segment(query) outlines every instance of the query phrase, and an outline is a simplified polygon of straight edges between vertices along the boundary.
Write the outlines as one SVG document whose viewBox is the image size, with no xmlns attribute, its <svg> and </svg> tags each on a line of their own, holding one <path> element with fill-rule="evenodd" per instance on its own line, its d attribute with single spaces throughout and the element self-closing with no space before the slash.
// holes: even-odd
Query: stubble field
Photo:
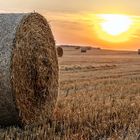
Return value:
<svg viewBox="0 0 140 140">
<path fill-rule="evenodd" d="M 29 127 L 22 129 L 17 127 L 5 128 L 0 129 L 0 139 L 17 140 L 23 140 L 21 139 L 30 140 L 88 140 L 140 140 L 140 55 L 137 54 L 137 52 L 121 51 L 113 51 L 96 49 L 88 50 L 87 53 L 81 53 L 79 49 L 71 48 L 64 48 L 64 56 L 61 58 L 59 58 L 60 74 L 60 88 L 58 100 L 54 113 L 54 117 L 48 122 L 44 122 L 35 126 Z"/>
</svg>

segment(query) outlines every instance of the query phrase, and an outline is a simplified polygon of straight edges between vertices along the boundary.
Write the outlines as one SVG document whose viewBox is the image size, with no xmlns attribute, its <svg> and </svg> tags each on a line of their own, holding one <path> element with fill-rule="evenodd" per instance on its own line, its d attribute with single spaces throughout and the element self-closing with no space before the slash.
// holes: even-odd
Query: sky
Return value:
<svg viewBox="0 0 140 140">
<path fill-rule="evenodd" d="M 136 15 L 137 23 L 138 24 L 139 24 L 140 8 L 140 0 L 85 0 L 33 0 L 0 0 L 0 12 L 33 12 L 34 10 L 44 15 L 47 19 L 51 27 L 57 44 L 64 44 L 83 45 L 100 46 L 104 48 L 113 49 L 123 49 L 136 50 L 140 44 L 140 38 L 138 32 L 140 28 L 137 28 L 137 32 L 133 33 L 132 37 L 129 41 L 123 42 L 114 43 L 106 41 L 98 37 L 95 30 L 95 26 L 96 22 L 94 19 L 94 15 L 99 14 L 125 14 L 130 15 L 135 17 Z"/>
</svg>

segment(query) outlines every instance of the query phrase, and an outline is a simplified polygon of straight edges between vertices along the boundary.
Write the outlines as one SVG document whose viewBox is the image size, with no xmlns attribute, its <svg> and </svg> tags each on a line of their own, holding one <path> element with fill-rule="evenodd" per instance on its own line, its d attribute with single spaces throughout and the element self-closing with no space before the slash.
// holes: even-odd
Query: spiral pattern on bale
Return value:
<svg viewBox="0 0 140 140">
<path fill-rule="evenodd" d="M 18 124 L 27 125 L 39 122 L 43 121 L 42 120 L 51 118 L 54 109 L 58 94 L 58 63 L 56 51 L 54 38 L 51 30 L 46 19 L 38 13 L 28 13 L 26 14 L 0 14 L 0 35 L 1 33 L 0 40 L 1 40 L 0 47 L 0 125 L 5 125 Z"/>
</svg>

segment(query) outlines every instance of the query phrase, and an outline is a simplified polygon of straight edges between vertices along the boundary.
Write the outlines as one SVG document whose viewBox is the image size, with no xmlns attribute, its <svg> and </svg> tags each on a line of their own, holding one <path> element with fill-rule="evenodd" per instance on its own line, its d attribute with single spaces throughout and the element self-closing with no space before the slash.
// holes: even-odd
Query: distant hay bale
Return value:
<svg viewBox="0 0 140 140">
<path fill-rule="evenodd" d="M 88 46 L 90 47 L 86 47 L 88 51 L 89 50 L 92 50 L 92 47 Z"/>
<path fill-rule="evenodd" d="M 98 47 L 95 49 L 102 50 L 100 49 L 102 48 Z"/>
<path fill-rule="evenodd" d="M 140 56 L 140 49 L 138 49 L 138 53 Z"/>
<path fill-rule="evenodd" d="M 58 94 L 58 63 L 55 46 L 55 42 L 50 28 L 46 19 L 37 13 L 30 13 L 28 14 L 0 14 L 0 125 L 12 125 L 14 124 L 27 125 L 35 123 L 40 122 L 44 119 L 49 119 L 52 115 L 54 109 Z"/>
<path fill-rule="evenodd" d="M 57 51 L 58 57 L 62 57 L 63 55 L 63 51 L 62 47 L 57 47 Z"/>
<path fill-rule="evenodd" d="M 85 47 L 81 47 L 81 53 L 86 53 L 87 52 L 87 48 Z"/>
<path fill-rule="evenodd" d="M 76 46 L 75 49 L 78 49 L 76 50 L 80 49 L 80 46 Z"/>
</svg>

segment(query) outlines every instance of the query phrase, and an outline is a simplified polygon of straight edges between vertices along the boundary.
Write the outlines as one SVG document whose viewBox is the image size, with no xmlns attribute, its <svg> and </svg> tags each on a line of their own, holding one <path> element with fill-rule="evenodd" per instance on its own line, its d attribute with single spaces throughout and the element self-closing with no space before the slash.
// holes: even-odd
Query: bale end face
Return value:
<svg viewBox="0 0 140 140">
<path fill-rule="evenodd" d="M 8 66 L 10 73 L 11 80 L 10 81 L 11 85 L 10 89 L 8 93 L 12 99 L 15 106 L 15 110 L 11 114 L 11 119 L 7 119 L 7 123 L 12 123 L 12 119 L 18 121 L 16 122 L 23 125 L 27 125 L 35 123 L 40 122 L 45 119 L 51 118 L 54 109 L 58 94 L 58 63 L 56 51 L 55 46 L 55 42 L 50 28 L 45 18 L 40 15 L 41 14 L 35 13 L 25 14 L 24 17 L 21 13 L 22 20 L 18 22 L 16 29 L 16 33 L 12 36 L 14 36 L 12 41 L 11 39 L 10 42 L 13 42 L 10 47 L 12 48 L 10 53 L 12 57 L 8 63 L 11 66 Z M 15 18 L 14 14 L 12 19 L 11 17 L 11 25 Z M 7 100 L 4 104 L 8 104 Z M 0 112 L 0 120 L 2 118 Z M 4 53 L 9 53 L 8 51 Z M 16 116 L 12 115 L 17 114 Z M 0 107 L 1 112 L 2 109 Z"/>
</svg>

